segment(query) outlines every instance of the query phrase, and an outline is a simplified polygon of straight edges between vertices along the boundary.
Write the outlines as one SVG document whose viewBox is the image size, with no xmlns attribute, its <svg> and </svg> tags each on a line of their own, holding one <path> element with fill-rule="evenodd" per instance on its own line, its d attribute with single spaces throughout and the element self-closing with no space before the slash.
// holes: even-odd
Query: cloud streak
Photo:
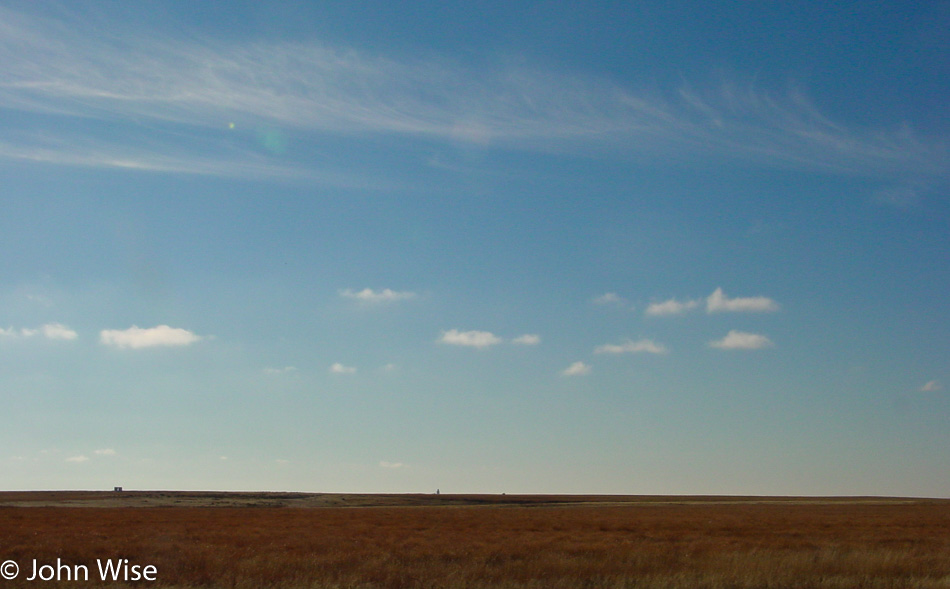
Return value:
<svg viewBox="0 0 950 589">
<path fill-rule="evenodd" d="M 369 288 L 365 288 L 359 292 L 352 289 L 341 290 L 339 295 L 345 298 L 369 304 L 383 304 L 412 299 L 416 297 L 416 293 L 408 291 L 397 291 L 387 288 L 377 291 Z"/>
<path fill-rule="evenodd" d="M 628 340 L 622 344 L 606 344 L 596 347 L 594 351 L 595 354 L 613 354 L 636 353 L 665 354 L 670 351 L 664 346 L 648 339 L 642 339 L 636 342 Z"/>
<path fill-rule="evenodd" d="M 591 303 L 598 305 L 621 305 L 626 303 L 626 301 L 616 293 L 612 292 L 608 292 L 604 294 L 593 298 Z"/>
<path fill-rule="evenodd" d="M 38 328 L 23 328 L 18 330 L 11 327 L 5 329 L 0 327 L 0 337 L 28 337 L 41 336 L 51 340 L 63 340 L 70 341 L 78 338 L 78 333 L 66 326 L 60 323 L 48 323 Z"/>
<path fill-rule="evenodd" d="M 500 344 L 503 340 L 490 332 L 480 331 L 460 331 L 456 329 L 452 329 L 447 331 L 443 331 L 438 341 L 444 344 L 467 347 L 473 347 L 477 349 L 484 349 L 494 345 Z"/>
<path fill-rule="evenodd" d="M 49 339 L 60 340 L 72 340 L 77 339 L 78 335 L 77 332 L 60 323 L 52 323 L 42 326 L 41 330 L 44 336 Z"/>
<path fill-rule="evenodd" d="M 536 151 L 600 148 L 629 155 L 687 159 L 715 157 L 759 162 L 779 166 L 837 170 L 868 175 L 947 174 L 949 158 L 945 145 L 920 138 L 911 128 L 856 130 L 830 120 L 798 90 L 775 96 L 755 87 L 726 82 L 702 91 L 687 87 L 662 95 L 641 92 L 610 79 L 561 74 L 521 64 L 478 68 L 441 60 L 402 60 L 314 42 L 226 42 L 150 36 L 117 24 L 108 35 L 0 8 L 0 107 L 51 116 L 67 121 L 97 119 L 127 125 L 126 133 L 95 139 L 67 124 L 39 131 L 25 122 L 15 141 L 0 142 L 0 157 L 60 164 L 229 175 L 256 173 L 280 176 L 309 175 L 304 163 L 275 158 L 280 142 L 257 140 L 255 152 L 241 129 L 291 129 L 294 134 L 355 137 L 370 134 L 400 135 L 419 139 Z M 206 145 L 202 150 L 185 149 L 177 138 L 183 135 Z M 228 136 L 231 121 L 239 122 Z"/>
<path fill-rule="evenodd" d="M 726 336 L 719 340 L 708 342 L 708 346 L 723 350 L 754 350 L 772 347 L 775 345 L 767 336 L 735 330 L 730 330 Z"/>
<path fill-rule="evenodd" d="M 351 366 L 347 366 L 341 363 L 337 362 L 330 365 L 329 372 L 333 374 L 354 374 L 358 371 L 356 368 Z"/>
<path fill-rule="evenodd" d="M 761 296 L 738 298 L 728 298 L 724 293 L 722 288 L 717 288 L 706 300 L 707 313 L 730 312 L 771 312 L 778 311 L 780 307 L 775 301 L 769 298 Z"/>
<path fill-rule="evenodd" d="M 698 301 L 691 300 L 685 301 L 679 301 L 674 298 L 663 302 L 650 304 L 644 313 L 649 316 L 660 316 L 681 315 L 699 306 Z"/>
<path fill-rule="evenodd" d="M 151 328 L 140 328 L 134 325 L 126 330 L 101 330 L 100 335 L 100 344 L 123 349 L 138 349 L 156 347 L 179 347 L 188 346 L 205 338 L 183 328 L 174 328 L 167 325 L 161 325 Z"/>
<path fill-rule="evenodd" d="M 583 376 L 590 374 L 591 370 L 591 366 L 581 361 L 578 361 L 573 363 L 561 372 L 561 375 L 566 377 Z"/>
</svg>

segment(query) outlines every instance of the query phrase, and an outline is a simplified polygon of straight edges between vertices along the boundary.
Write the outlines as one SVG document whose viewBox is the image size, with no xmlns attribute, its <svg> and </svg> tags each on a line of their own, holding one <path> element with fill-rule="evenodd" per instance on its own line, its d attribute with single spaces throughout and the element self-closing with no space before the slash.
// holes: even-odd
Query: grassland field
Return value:
<svg viewBox="0 0 950 589">
<path fill-rule="evenodd" d="M 866 497 L 805 498 L 792 497 L 356 494 L 181 492 L 172 491 L 74 492 L 0 492 L 0 572 L 11 573 L 8 562 L 16 563 L 17 578 L 0 579 L 0 588 L 125 587 L 332 588 L 336 589 L 405 588 L 724 588 L 896 588 L 923 589 L 950 588 L 950 500 Z M 101 579 L 102 563 L 112 563 L 118 568 L 153 567 L 155 581 L 123 573 Z"/>
</svg>

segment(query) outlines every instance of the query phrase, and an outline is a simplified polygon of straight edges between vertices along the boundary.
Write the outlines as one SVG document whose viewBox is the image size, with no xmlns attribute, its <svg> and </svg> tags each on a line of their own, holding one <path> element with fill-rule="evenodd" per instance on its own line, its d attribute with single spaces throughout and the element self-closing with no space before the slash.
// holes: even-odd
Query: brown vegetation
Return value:
<svg viewBox="0 0 950 589">
<path fill-rule="evenodd" d="M 108 586 L 96 577 L 96 559 L 124 558 L 135 564 L 157 566 L 158 581 L 147 585 L 182 587 L 443 588 L 603 587 L 612 588 L 950 588 L 950 502 L 902 500 L 752 500 L 713 498 L 491 498 L 439 496 L 440 505 L 404 507 L 324 508 L 284 507 L 0 507 L 0 561 L 10 559 L 20 564 L 21 574 L 16 581 L 0 581 L 6 588 L 33 586 L 24 579 L 36 558 L 40 563 L 87 565 L 95 586 Z M 364 496 L 332 496 L 336 502 L 365 505 L 420 504 L 425 496 Z M 255 495 L 260 506 L 309 499 L 315 505 L 331 496 Z M 52 502 L 51 497 L 0 495 L 0 505 L 25 505 L 24 501 Z M 174 499 L 197 501 L 198 494 L 172 494 L 164 504 L 174 505 Z M 207 502 L 225 502 L 234 495 L 200 496 Z"/>
</svg>

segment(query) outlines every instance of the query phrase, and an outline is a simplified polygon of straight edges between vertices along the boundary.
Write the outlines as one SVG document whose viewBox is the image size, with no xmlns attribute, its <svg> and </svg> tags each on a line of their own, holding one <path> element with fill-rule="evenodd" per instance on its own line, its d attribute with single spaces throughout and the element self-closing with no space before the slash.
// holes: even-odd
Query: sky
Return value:
<svg viewBox="0 0 950 589">
<path fill-rule="evenodd" d="M 1 488 L 243 490 L 341 492 L 552 493 L 950 496 L 950 115 L 950 5 L 940 1 L 805 3 L 740 2 L 227 2 L 44 2 L 0 0 L 0 460 Z"/>
</svg>

